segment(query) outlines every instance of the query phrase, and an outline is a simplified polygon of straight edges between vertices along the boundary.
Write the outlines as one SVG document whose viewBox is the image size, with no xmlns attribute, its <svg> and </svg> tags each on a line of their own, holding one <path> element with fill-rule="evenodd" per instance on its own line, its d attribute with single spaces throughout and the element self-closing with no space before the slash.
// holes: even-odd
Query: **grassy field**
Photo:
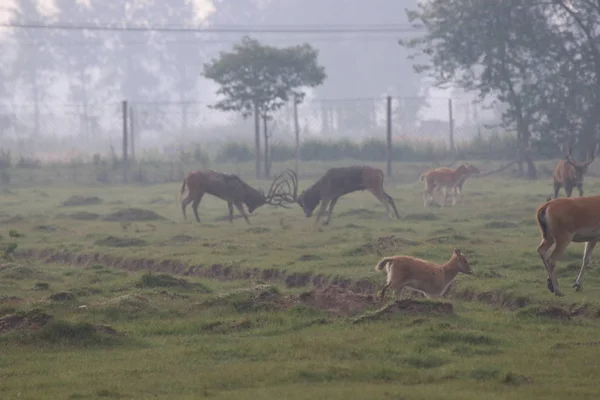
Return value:
<svg viewBox="0 0 600 400">
<path fill-rule="evenodd" d="M 559 280 L 567 296 L 558 299 L 546 289 L 546 272 L 535 250 L 540 240 L 533 213 L 551 191 L 548 179 L 531 182 L 499 177 L 469 180 L 465 185 L 464 205 L 423 209 L 418 167 L 395 165 L 407 174 L 385 184 L 396 201 L 402 220 L 388 220 L 383 207 L 368 193 L 352 193 L 338 202 L 330 227 L 314 226 L 298 207 L 289 210 L 261 207 L 250 216 L 251 226 L 238 217 L 230 225 L 225 202 L 206 196 L 200 207 L 201 224 L 196 223 L 189 208 L 186 222 L 175 199 L 180 183 L 140 186 L 13 186 L 0 189 L 0 247 L 5 259 L 0 266 L 0 399 L 196 399 L 206 397 L 224 399 L 455 399 L 598 398 L 596 373 L 600 365 L 600 276 L 594 267 L 586 273 L 583 292 L 571 290 L 579 268 L 583 244 L 572 244 L 559 268 Z M 426 301 L 410 292 L 401 294 L 401 301 L 380 303 L 373 298 L 385 278 L 373 268 L 383 255 L 404 254 L 445 262 L 456 246 L 466 254 L 476 273 L 471 276 L 459 275 L 443 302 Z M 588 177 L 585 184 L 586 194 L 600 194 L 600 178 Z M 93 197 L 84 205 L 62 204 L 72 196 Z M 315 181 L 312 177 L 300 182 L 301 189 Z M 266 188 L 269 183 L 250 181 L 254 186 Z"/>
</svg>

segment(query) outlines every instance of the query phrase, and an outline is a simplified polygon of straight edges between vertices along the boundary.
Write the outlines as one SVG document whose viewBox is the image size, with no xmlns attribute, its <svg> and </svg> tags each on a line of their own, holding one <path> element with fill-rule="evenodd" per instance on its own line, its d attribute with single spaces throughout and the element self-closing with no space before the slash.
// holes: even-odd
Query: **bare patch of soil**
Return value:
<svg viewBox="0 0 600 400">
<path fill-rule="evenodd" d="M 189 235 L 182 234 L 180 235 L 172 236 L 171 241 L 176 242 L 191 242 L 196 240 L 198 239 L 194 237 Z"/>
<path fill-rule="evenodd" d="M 432 237 L 427 240 L 428 243 L 450 243 L 458 241 L 463 241 L 468 240 L 468 238 L 462 235 L 458 234 L 453 234 L 451 235 L 444 235 L 436 236 Z"/>
<path fill-rule="evenodd" d="M 211 292 L 211 290 L 205 286 L 199 283 L 192 283 L 183 278 L 177 278 L 167 274 L 159 274 L 145 273 L 136 284 L 136 287 L 143 288 L 174 288 L 193 289 L 197 289 L 205 293 Z"/>
<path fill-rule="evenodd" d="M 103 220 L 107 221 L 128 222 L 153 221 L 166 219 L 155 212 L 151 210 L 135 208 L 128 208 L 119 210 L 104 217 Z"/>
<path fill-rule="evenodd" d="M 85 211 L 80 211 L 82 212 L 78 212 L 67 215 L 65 216 L 68 218 L 76 220 L 88 221 L 95 220 L 99 219 L 101 217 L 99 214 Z"/>
<path fill-rule="evenodd" d="M 53 301 L 71 301 L 76 299 L 74 298 L 76 298 L 74 294 L 69 292 L 62 291 L 60 292 L 54 293 L 49 296 L 49 299 Z"/>
<path fill-rule="evenodd" d="M 137 238 L 123 238 L 112 236 L 108 236 L 101 239 L 96 240 L 94 244 L 98 246 L 117 247 L 134 247 L 145 246 L 148 244 L 145 240 Z"/>
<path fill-rule="evenodd" d="M 73 195 L 63 202 L 62 205 L 64 207 L 77 206 L 81 206 L 101 204 L 103 200 L 96 196 L 87 196 Z"/>
<path fill-rule="evenodd" d="M 352 315 L 363 311 L 368 308 L 375 306 L 376 302 L 375 298 L 371 295 L 360 294 L 339 286 L 331 285 L 323 288 L 319 288 L 303 293 L 298 296 L 298 301 L 311 307 L 322 310 L 335 315 Z"/>
<path fill-rule="evenodd" d="M 35 231 L 44 232 L 54 232 L 58 230 L 58 229 L 56 226 L 52 225 L 37 225 L 39 226 L 35 226 L 34 229 Z"/>
<path fill-rule="evenodd" d="M 380 254 L 397 250 L 409 246 L 419 245 L 420 242 L 395 236 L 386 236 L 380 237 L 375 240 L 371 240 L 364 244 L 349 251 L 347 254 L 351 256 L 370 254 L 373 253 Z"/>
<path fill-rule="evenodd" d="M 22 216 L 20 215 L 17 215 L 13 216 L 7 217 L 0 219 L 0 223 L 3 224 L 11 224 L 21 222 L 25 220 L 26 219 Z"/>
<path fill-rule="evenodd" d="M 567 320 L 571 319 L 571 313 L 567 310 L 561 307 L 552 305 L 545 306 L 537 305 L 520 311 L 519 314 L 523 316 L 531 316 L 563 320 Z"/>
<path fill-rule="evenodd" d="M 12 333 L 13 332 L 29 330 L 37 330 L 42 328 L 53 320 L 52 316 L 39 310 L 34 310 L 26 312 L 19 312 L 7 315 L 1 318 L 0 319 L 0 334 Z"/>
</svg>

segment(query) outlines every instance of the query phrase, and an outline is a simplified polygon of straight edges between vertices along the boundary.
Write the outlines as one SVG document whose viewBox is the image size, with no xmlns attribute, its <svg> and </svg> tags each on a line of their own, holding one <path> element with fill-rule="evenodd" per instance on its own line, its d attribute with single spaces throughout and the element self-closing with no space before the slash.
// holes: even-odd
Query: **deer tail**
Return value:
<svg viewBox="0 0 600 400">
<path fill-rule="evenodd" d="M 385 257 L 387 258 L 383 258 L 376 266 L 375 269 L 376 271 L 380 271 L 384 268 L 387 263 L 392 262 L 394 257 Z"/>
<path fill-rule="evenodd" d="M 546 213 L 548 205 L 548 203 L 542 205 L 538 208 L 536 216 L 537 222 L 543 238 L 544 240 L 548 238 L 548 231 L 549 227 L 547 218 Z"/>
</svg>

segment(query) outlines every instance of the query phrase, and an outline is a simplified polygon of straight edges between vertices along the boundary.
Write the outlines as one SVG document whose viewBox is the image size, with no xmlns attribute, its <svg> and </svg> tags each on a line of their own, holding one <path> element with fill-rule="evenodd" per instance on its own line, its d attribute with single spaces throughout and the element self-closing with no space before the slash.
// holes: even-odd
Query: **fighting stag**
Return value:
<svg viewBox="0 0 600 400">
<path fill-rule="evenodd" d="M 443 196 L 442 207 L 444 207 L 448 192 L 451 191 L 453 196 L 452 206 L 456 204 L 456 200 L 457 194 L 462 195 L 462 188 L 467 178 L 474 174 L 481 172 L 471 164 L 467 163 L 461 165 L 455 169 L 444 167 L 434 169 L 426 172 L 420 176 L 420 180 L 425 182 L 425 189 L 423 192 L 424 207 L 428 207 L 434 199 L 435 191 L 442 190 Z"/>
<path fill-rule="evenodd" d="M 373 194 L 385 207 L 389 218 L 392 218 L 390 206 L 393 208 L 396 218 L 400 219 L 394 200 L 383 188 L 384 175 L 381 169 L 368 166 L 351 166 L 347 167 L 330 168 L 326 172 L 317 182 L 301 193 L 297 200 L 298 204 L 302 207 L 306 217 L 310 218 L 318 204 L 321 204 L 315 223 L 317 223 L 329 205 L 328 216 L 324 224 L 328 225 L 331 220 L 332 211 L 340 197 L 353 192 L 367 190 Z"/>
<path fill-rule="evenodd" d="M 565 159 L 559 161 L 555 168 L 553 176 L 554 196 L 555 200 L 557 197 L 561 187 L 564 187 L 567 197 L 571 197 L 572 192 L 575 187 L 579 190 L 580 197 L 583 196 L 583 178 L 585 173 L 587 173 L 588 166 L 594 161 L 598 148 L 598 144 L 595 150 L 591 152 L 591 156 L 588 161 L 580 163 L 573 160 L 571 154 L 571 147 L 569 144 L 567 154 L 565 155 Z M 546 200 L 551 200 L 551 196 Z"/>
<path fill-rule="evenodd" d="M 551 200 L 538 207 L 536 214 L 536 220 L 542 237 L 542 241 L 537 250 L 548 273 L 547 288 L 557 296 L 563 296 L 558 283 L 556 271 L 556 262 L 561 259 L 566 249 L 571 242 L 580 243 L 585 242 L 583 259 L 579 274 L 573 287 L 579 292 L 583 287 L 583 269 L 591 264 L 592 251 L 600 239 L 600 196 L 590 196 L 588 197 L 560 198 Z"/>
<path fill-rule="evenodd" d="M 267 194 L 261 189 L 257 190 L 245 182 L 238 176 L 234 174 L 226 174 L 210 170 L 190 172 L 183 181 L 179 195 L 180 200 L 183 195 L 187 185 L 188 195 L 181 202 L 183 216 L 186 220 L 186 206 L 191 203 L 196 220 L 200 222 L 198 207 L 204 195 L 209 194 L 219 198 L 227 202 L 229 214 L 229 221 L 233 223 L 233 206 L 237 208 L 248 224 L 251 224 L 242 204 L 246 205 L 250 214 L 257 208 L 265 204 L 277 207 L 290 208 L 286 205 L 295 202 L 297 191 L 297 178 L 295 172 L 288 169 L 274 178 Z"/>
</svg>

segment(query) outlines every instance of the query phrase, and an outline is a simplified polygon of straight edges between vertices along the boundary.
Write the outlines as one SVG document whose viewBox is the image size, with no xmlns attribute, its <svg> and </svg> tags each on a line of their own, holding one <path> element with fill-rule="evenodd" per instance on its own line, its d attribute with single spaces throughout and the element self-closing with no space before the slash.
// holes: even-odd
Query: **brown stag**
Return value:
<svg viewBox="0 0 600 400">
<path fill-rule="evenodd" d="M 594 161 L 599 146 L 592 152 L 589 160 L 581 163 L 573 160 L 571 154 L 571 146 L 569 145 L 565 159 L 559 161 L 555 168 L 553 176 L 554 198 L 557 198 L 561 187 L 564 187 L 567 197 L 571 197 L 572 192 L 575 187 L 579 190 L 580 197 L 583 196 L 583 178 L 585 173 L 587 173 L 588 166 Z M 546 200 L 549 200 L 553 197 L 551 196 Z"/>
<path fill-rule="evenodd" d="M 293 203 L 297 192 L 297 178 L 295 173 L 288 169 L 274 178 L 267 194 L 250 186 L 235 174 L 226 174 L 209 170 L 190 172 L 183 181 L 179 195 L 180 200 L 183 195 L 187 185 L 188 195 L 181 203 L 184 219 L 187 219 L 186 212 L 187 205 L 191 203 L 196 220 L 200 222 L 198 207 L 204 195 L 209 194 L 219 198 L 227 202 L 229 214 L 229 221 L 233 223 L 233 206 L 237 208 L 248 224 L 250 224 L 249 218 L 243 206 L 245 204 L 250 214 L 257 208 L 266 204 L 278 207 L 290 208 L 286 204 Z"/>
<path fill-rule="evenodd" d="M 385 207 L 389 217 L 392 218 L 390 206 L 393 208 L 396 218 L 400 219 L 394 200 L 383 188 L 384 176 L 382 169 L 366 166 L 350 166 L 348 167 L 329 168 L 325 173 L 317 182 L 301 193 L 297 200 L 298 204 L 302 207 L 306 217 L 310 218 L 318 204 L 321 204 L 315 223 L 317 223 L 327 207 L 329 206 L 328 215 L 325 225 L 330 223 L 333 209 L 341 196 L 357 191 L 369 190 Z"/>
<path fill-rule="evenodd" d="M 542 241 L 537 250 L 548 273 L 547 285 L 549 290 L 557 296 L 563 296 L 558 283 L 556 269 L 556 262 L 562 258 L 566 249 L 571 242 L 580 243 L 585 242 L 584 254 L 579 274 L 574 285 L 577 291 L 582 290 L 584 268 L 591 264 L 592 251 L 600 239 L 600 196 L 565 198 L 554 199 L 539 206 L 536 213 L 536 220 L 542 237 Z"/>
</svg>

